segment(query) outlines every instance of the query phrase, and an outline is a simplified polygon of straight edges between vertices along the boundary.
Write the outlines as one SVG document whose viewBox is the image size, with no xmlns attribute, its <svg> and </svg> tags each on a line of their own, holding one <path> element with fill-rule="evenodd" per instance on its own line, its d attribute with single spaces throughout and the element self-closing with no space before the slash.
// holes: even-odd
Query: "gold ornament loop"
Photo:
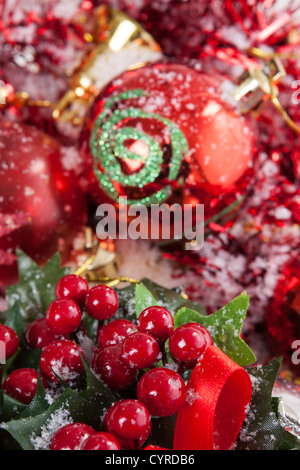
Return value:
<svg viewBox="0 0 300 470">
<path fill-rule="evenodd" d="M 241 112 L 245 114 L 251 112 L 256 117 L 260 116 L 264 108 L 268 103 L 272 103 L 286 123 L 295 133 L 300 134 L 300 127 L 289 115 L 280 102 L 279 97 L 279 90 L 277 86 L 286 75 L 285 69 L 280 59 L 280 54 L 267 52 L 258 48 L 252 48 L 248 50 L 249 55 L 263 61 L 265 66 L 263 67 L 251 67 L 242 74 L 234 91 L 234 99 L 241 104 Z"/>
</svg>

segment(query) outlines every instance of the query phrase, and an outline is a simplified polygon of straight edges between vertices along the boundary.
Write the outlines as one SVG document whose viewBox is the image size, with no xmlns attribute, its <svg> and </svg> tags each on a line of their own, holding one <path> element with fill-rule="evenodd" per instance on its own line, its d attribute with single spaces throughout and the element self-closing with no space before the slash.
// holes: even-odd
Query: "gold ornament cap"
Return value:
<svg viewBox="0 0 300 470">
<path fill-rule="evenodd" d="M 150 34 L 145 31 L 140 24 L 119 10 L 111 9 L 105 6 L 101 6 L 95 10 L 93 18 L 94 22 L 93 31 L 87 35 L 88 41 L 92 43 L 91 50 L 74 73 L 72 77 L 69 89 L 56 106 L 53 112 L 53 118 L 60 123 L 70 123 L 75 126 L 81 125 L 88 107 L 98 93 L 114 78 L 127 70 L 140 67 L 150 62 L 154 62 L 162 58 L 162 52 L 159 46 Z"/>
<path fill-rule="evenodd" d="M 286 75 L 286 73 L 281 61 L 278 57 L 272 57 L 269 61 L 265 62 L 264 67 L 249 67 L 237 82 L 239 82 L 234 92 L 234 97 L 236 101 L 240 102 L 242 112 L 247 113 L 251 111 L 257 115 L 259 115 L 266 104 L 271 101 L 273 96 L 278 96 L 279 92 L 277 85 Z M 258 58 L 266 60 L 266 58 L 262 54 L 259 54 L 260 50 L 253 50 L 251 55 L 255 55 Z"/>
<path fill-rule="evenodd" d="M 234 99 L 239 102 L 241 111 L 245 114 L 251 112 L 255 117 L 259 117 L 267 103 L 272 103 L 283 119 L 286 123 L 295 133 L 300 134 L 300 126 L 295 122 L 291 118 L 285 110 L 279 100 L 279 90 L 278 85 L 282 79 L 286 76 L 286 71 L 282 63 L 281 58 L 278 54 L 265 52 L 264 50 L 256 48 L 252 48 L 248 51 L 250 56 L 260 59 L 263 63 L 263 67 L 250 67 L 243 73 L 239 79 L 233 94 Z"/>
</svg>

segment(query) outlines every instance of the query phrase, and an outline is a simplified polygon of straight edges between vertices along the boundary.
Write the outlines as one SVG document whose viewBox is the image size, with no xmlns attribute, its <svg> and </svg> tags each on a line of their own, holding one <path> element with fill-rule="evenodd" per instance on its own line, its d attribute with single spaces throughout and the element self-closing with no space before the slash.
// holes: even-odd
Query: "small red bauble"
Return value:
<svg viewBox="0 0 300 470">
<path fill-rule="evenodd" d="M 88 284 L 86 280 L 80 276 L 74 274 L 70 274 L 62 277 L 58 282 L 55 290 L 56 298 L 59 299 L 69 299 L 74 301 L 80 305 L 84 302 L 86 294 L 89 289 Z"/>
<path fill-rule="evenodd" d="M 59 340 L 48 345 L 43 351 L 40 358 L 40 368 L 45 377 L 52 382 L 59 383 L 56 375 L 63 381 L 68 383 L 77 378 L 77 377 L 84 369 L 83 362 L 82 364 L 81 355 L 84 360 L 84 354 L 81 347 L 70 340 Z"/>
<path fill-rule="evenodd" d="M 137 322 L 138 330 L 149 334 L 153 336 L 159 343 L 164 343 L 170 336 L 174 328 L 174 321 L 172 316 L 170 312 L 166 309 L 162 307 L 157 306 L 153 306 L 145 309 L 139 316 Z"/>
<path fill-rule="evenodd" d="M 137 328 L 135 324 L 130 321 L 125 319 L 118 319 L 110 322 L 103 326 L 99 333 L 98 338 L 98 343 L 100 348 L 104 348 L 110 346 L 122 343 L 126 337 L 133 333 Z"/>
<path fill-rule="evenodd" d="M 85 309 L 88 315 L 101 321 L 104 321 L 110 318 L 116 313 L 118 306 L 118 298 L 117 294 L 113 289 L 108 286 L 103 285 L 99 285 L 91 288 L 88 292 L 85 299 Z"/>
<path fill-rule="evenodd" d="M 17 335 L 14 330 L 9 327 L 5 325 L 0 325 L 0 340 L 4 345 L 5 351 L 5 359 L 9 358 L 15 354 L 18 348 L 19 344 L 19 339 Z"/>
<path fill-rule="evenodd" d="M 120 390 L 129 386 L 135 379 L 137 372 L 135 369 L 129 367 L 123 360 L 121 354 L 121 345 L 114 345 L 101 349 L 95 349 L 91 364 L 91 368 L 103 383 L 113 390 Z"/>
<path fill-rule="evenodd" d="M 51 450 L 80 450 L 86 439 L 95 433 L 94 429 L 90 426 L 86 424 L 82 423 L 72 423 L 64 426 L 57 431 L 54 435 L 51 442 Z"/>
<path fill-rule="evenodd" d="M 185 384 L 180 375 L 171 369 L 163 368 L 154 368 L 145 373 L 140 380 L 137 389 L 137 396 L 138 400 L 145 404 L 150 414 L 156 416 L 169 416 L 177 412 L 183 404 L 185 400 Z"/>
<path fill-rule="evenodd" d="M 80 308 L 76 302 L 72 300 L 68 299 L 60 299 L 52 302 L 49 306 L 46 313 L 46 321 L 48 326 L 52 329 L 55 334 L 60 335 L 68 334 L 73 332 L 80 326 L 81 322 L 81 312 Z"/>
<path fill-rule="evenodd" d="M 161 354 L 159 345 L 155 339 L 149 334 L 140 332 L 136 332 L 127 337 L 124 341 L 122 345 L 122 359 L 129 367 L 139 369 L 145 369 L 151 366 L 157 362 L 161 358 Z"/>
<path fill-rule="evenodd" d="M 10 373 L 3 382 L 2 389 L 6 394 L 23 403 L 27 405 L 30 403 L 35 395 L 37 386 L 38 378 L 38 371 L 32 368 L 20 368 L 22 369 L 17 369 Z"/>
<path fill-rule="evenodd" d="M 105 432 L 97 432 L 88 437 L 85 441 L 81 449 L 84 450 L 122 450 L 118 441 L 112 434 Z"/>
<path fill-rule="evenodd" d="M 105 416 L 104 420 L 104 424 L 109 432 L 110 432 L 118 438 L 131 441 L 139 441 L 140 445 L 146 440 L 151 430 L 151 420 L 150 415 L 145 405 L 137 400 L 130 399 L 126 400 L 121 400 L 110 407 Z M 140 442 L 142 438 L 143 442 Z"/>
<path fill-rule="evenodd" d="M 59 249 L 63 262 L 67 260 L 75 234 L 86 221 L 86 198 L 79 186 L 79 179 L 74 170 L 69 170 L 69 162 L 65 163 L 66 158 L 58 142 L 34 127 L 10 122 L 0 122 L 1 155 L 0 174 L 0 213 L 4 222 L 0 235 L 0 250 L 12 257 L 15 248 L 18 247 L 42 266 Z M 1 276 L 0 285 L 5 286 L 17 280 L 17 264 L 11 257 L 11 264 L 6 271 L 6 276 Z"/>
<path fill-rule="evenodd" d="M 51 343 L 59 339 L 58 337 L 48 325 L 47 326 L 46 318 L 40 318 L 33 321 L 27 328 L 25 334 L 25 338 L 28 345 L 34 348 L 43 349 Z"/>
</svg>

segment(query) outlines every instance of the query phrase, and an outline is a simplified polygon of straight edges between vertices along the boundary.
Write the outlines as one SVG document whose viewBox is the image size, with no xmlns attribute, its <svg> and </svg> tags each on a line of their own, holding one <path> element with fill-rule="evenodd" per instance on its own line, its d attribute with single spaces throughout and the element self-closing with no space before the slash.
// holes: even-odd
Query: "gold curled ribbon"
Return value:
<svg viewBox="0 0 300 470">
<path fill-rule="evenodd" d="M 103 276 L 103 277 L 96 278 L 96 277 L 91 280 L 91 282 L 96 283 L 104 284 L 111 287 L 115 286 L 123 282 L 131 283 L 132 284 L 136 284 L 140 282 L 139 280 L 132 278 L 124 276 L 122 276 L 115 278 L 111 278 L 107 276 Z M 88 272 L 89 267 L 91 266 L 94 261 L 96 257 L 96 254 L 94 254 L 87 258 L 87 260 L 73 273 L 76 275 L 85 277 L 84 276 L 84 274 Z"/>
<path fill-rule="evenodd" d="M 288 114 L 283 107 L 279 100 L 277 96 L 273 95 L 272 97 L 271 95 L 271 101 L 284 120 L 291 129 L 295 132 L 299 134 L 300 134 L 300 126 L 296 124 L 296 123 Z"/>
</svg>

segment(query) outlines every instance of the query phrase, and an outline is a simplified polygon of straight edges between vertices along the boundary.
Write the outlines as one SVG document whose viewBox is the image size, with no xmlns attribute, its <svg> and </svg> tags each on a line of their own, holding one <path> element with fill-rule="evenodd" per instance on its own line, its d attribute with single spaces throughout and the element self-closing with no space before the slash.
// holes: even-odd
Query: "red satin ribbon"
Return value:
<svg viewBox="0 0 300 470">
<path fill-rule="evenodd" d="M 249 375 L 244 369 L 235 363 L 216 346 L 210 346 L 195 367 L 187 384 L 187 396 L 184 405 L 178 412 L 174 436 L 173 450 L 229 450 L 235 442 L 245 418 L 247 409 L 251 399 L 252 387 Z"/>
</svg>

